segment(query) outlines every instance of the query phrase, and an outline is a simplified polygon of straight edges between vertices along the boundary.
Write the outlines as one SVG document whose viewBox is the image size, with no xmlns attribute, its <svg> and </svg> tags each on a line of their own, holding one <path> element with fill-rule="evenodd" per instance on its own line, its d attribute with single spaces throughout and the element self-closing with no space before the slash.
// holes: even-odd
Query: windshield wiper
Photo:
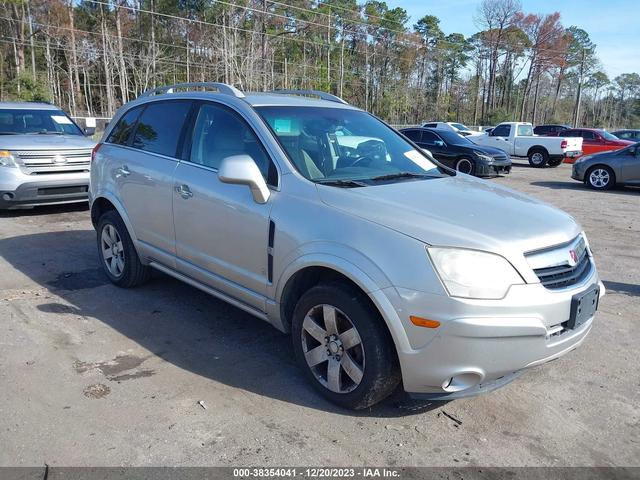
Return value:
<svg viewBox="0 0 640 480">
<path fill-rule="evenodd" d="M 366 183 L 355 180 L 333 179 L 334 180 L 328 179 L 330 180 L 321 180 L 316 182 L 323 185 L 342 187 L 347 188 L 360 187 L 364 187 L 368 185 Z"/>
<path fill-rule="evenodd" d="M 387 174 L 374 177 L 369 180 L 376 181 L 380 181 L 396 179 L 403 178 L 423 178 L 431 176 L 427 174 L 423 174 L 408 172 L 398 172 L 396 173 Z"/>
<path fill-rule="evenodd" d="M 64 135 L 64 132 L 52 131 L 43 130 L 36 133 L 44 135 Z"/>
<path fill-rule="evenodd" d="M 0 135 L 19 135 L 19 133 L 13 132 L 0 132 Z"/>
</svg>

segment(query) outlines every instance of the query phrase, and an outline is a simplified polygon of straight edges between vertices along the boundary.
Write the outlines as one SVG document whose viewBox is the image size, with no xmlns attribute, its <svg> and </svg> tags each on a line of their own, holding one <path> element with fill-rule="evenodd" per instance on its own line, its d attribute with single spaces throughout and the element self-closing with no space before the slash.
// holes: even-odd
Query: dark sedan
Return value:
<svg viewBox="0 0 640 480">
<path fill-rule="evenodd" d="M 576 180 L 582 181 L 588 186 L 597 190 L 605 190 L 613 188 L 616 184 L 636 185 L 640 185 L 640 142 L 622 149 L 595 154 L 582 156 L 574 163 L 572 171 L 572 178 Z"/>
<path fill-rule="evenodd" d="M 637 142 L 640 141 L 640 129 L 624 129 L 622 130 L 618 130 L 610 133 L 618 138 L 622 140 L 628 140 Z"/>
<path fill-rule="evenodd" d="M 503 151 L 496 148 L 477 145 L 466 138 L 461 136 L 456 133 L 438 129 L 422 128 L 407 128 L 399 131 L 419 146 L 430 151 L 436 160 L 443 164 L 460 172 L 477 176 L 492 176 L 510 173 L 512 163 L 510 157 Z"/>
<path fill-rule="evenodd" d="M 534 128 L 534 134 L 542 136 L 560 136 L 563 131 L 569 129 L 570 127 L 566 125 L 558 124 L 548 124 L 546 125 L 539 125 Z"/>
</svg>

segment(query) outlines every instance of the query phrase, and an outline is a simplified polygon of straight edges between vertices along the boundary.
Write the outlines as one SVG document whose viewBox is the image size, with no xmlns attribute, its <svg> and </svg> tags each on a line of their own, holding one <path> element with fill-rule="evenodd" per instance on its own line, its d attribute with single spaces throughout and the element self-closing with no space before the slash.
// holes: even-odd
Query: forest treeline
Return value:
<svg viewBox="0 0 640 480">
<path fill-rule="evenodd" d="M 446 120 L 486 126 L 507 120 L 521 120 L 536 123 L 564 123 L 602 127 L 640 127 L 640 76 L 634 71 L 610 78 L 603 69 L 596 46 L 581 26 L 564 26 L 559 12 L 541 14 L 524 12 L 518 0 L 482 0 L 475 11 L 460 10 L 460 15 L 473 15 L 478 32 L 469 37 L 441 29 L 439 20 L 425 9 L 424 16 L 412 22 L 404 8 L 392 8 L 383 1 L 325 0 L 4 0 L 0 7 L 0 99 L 49 100 L 75 115 L 111 116 L 119 106 L 153 86 L 188 81 L 224 81 L 247 91 L 283 88 L 317 89 L 332 92 L 394 124 L 412 124 L 427 120 Z"/>
</svg>

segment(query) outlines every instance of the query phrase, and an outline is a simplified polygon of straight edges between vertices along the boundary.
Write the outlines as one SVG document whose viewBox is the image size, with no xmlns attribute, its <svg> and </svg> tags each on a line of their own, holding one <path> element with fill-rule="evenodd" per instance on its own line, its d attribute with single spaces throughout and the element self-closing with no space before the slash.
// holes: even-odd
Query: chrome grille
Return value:
<svg viewBox="0 0 640 480">
<path fill-rule="evenodd" d="M 16 151 L 12 152 L 19 158 L 23 172 L 30 175 L 64 173 L 89 171 L 91 156 L 91 149 L 77 149 L 75 150 L 44 150 Z"/>
<path fill-rule="evenodd" d="M 582 236 L 579 236 L 568 244 L 541 251 L 531 253 L 526 255 L 529 264 L 538 277 L 543 286 L 549 289 L 558 289 L 568 287 L 579 283 L 587 277 L 591 271 L 591 261 L 586 243 Z"/>
</svg>

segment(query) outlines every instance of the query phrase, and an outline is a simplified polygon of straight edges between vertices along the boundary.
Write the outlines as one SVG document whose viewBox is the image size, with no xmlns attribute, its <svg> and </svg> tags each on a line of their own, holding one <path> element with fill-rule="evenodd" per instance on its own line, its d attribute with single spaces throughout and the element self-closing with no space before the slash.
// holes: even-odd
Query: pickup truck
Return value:
<svg viewBox="0 0 640 480">
<path fill-rule="evenodd" d="M 573 158 L 582 155 L 582 138 L 572 137 L 558 137 L 538 136 L 533 134 L 533 127 L 531 123 L 515 122 L 504 122 L 495 127 L 491 132 L 478 136 L 470 136 L 466 138 L 479 145 L 498 148 L 504 151 L 512 157 L 526 157 L 532 167 L 541 168 L 547 166 L 556 167 L 562 163 L 565 158 Z"/>
</svg>

